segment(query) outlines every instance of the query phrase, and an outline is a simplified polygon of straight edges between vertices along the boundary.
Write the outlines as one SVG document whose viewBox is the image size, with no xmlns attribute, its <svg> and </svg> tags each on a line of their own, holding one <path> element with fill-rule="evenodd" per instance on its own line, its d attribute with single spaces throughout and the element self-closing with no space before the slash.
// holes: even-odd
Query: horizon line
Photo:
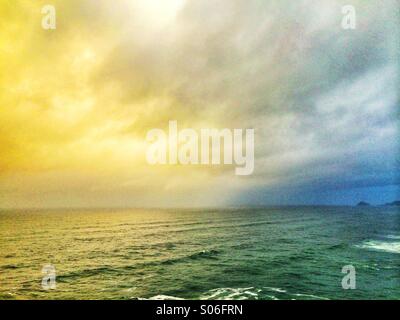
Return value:
<svg viewBox="0 0 400 320">
<path fill-rule="evenodd" d="M 195 210 L 200 209 L 205 210 L 220 209 L 218 210 L 231 209 L 233 210 L 238 209 L 255 209 L 270 208 L 305 207 L 361 207 L 357 204 L 290 204 L 282 204 L 278 205 L 248 205 L 226 206 L 157 206 L 84 206 L 62 207 L 15 207 L 1 208 L 0 206 L 0 211 L 29 210 L 97 210 Z M 388 206 L 386 202 L 382 204 L 370 204 L 362 207 L 381 207 Z"/>
</svg>

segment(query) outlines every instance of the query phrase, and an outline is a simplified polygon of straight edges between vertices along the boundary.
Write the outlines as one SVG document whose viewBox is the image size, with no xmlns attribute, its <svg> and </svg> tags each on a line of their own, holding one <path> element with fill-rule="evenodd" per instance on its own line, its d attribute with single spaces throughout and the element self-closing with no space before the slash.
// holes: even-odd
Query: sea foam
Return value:
<svg viewBox="0 0 400 320">
<path fill-rule="evenodd" d="M 357 246 L 357 247 L 365 249 L 373 250 L 382 251 L 390 253 L 400 253 L 400 242 L 393 242 L 374 240 L 368 240 Z"/>
</svg>

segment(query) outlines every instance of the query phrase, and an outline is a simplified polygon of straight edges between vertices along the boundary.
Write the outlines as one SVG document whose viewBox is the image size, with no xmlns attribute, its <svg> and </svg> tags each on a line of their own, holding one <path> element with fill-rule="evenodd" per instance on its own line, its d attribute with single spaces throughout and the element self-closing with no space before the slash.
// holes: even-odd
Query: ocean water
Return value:
<svg viewBox="0 0 400 320">
<path fill-rule="evenodd" d="M 0 211 L 0 299 L 291 299 L 400 299 L 400 214 L 397 208 L 378 207 L 364 208 L 338 207 L 290 207 L 286 208 L 172 210 L 139 209 L 131 210 L 90 210 Z M 356 290 L 342 290 L 342 267 L 346 265 L 354 265 L 356 272 Z M 48 291 L 42 288 L 42 267 L 49 264 L 56 269 L 56 288 Z"/>
</svg>

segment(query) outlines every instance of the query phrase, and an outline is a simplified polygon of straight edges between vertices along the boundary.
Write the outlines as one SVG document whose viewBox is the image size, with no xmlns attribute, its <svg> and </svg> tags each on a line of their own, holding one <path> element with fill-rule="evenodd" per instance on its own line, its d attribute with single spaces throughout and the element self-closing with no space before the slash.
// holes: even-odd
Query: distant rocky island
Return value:
<svg viewBox="0 0 400 320">
<path fill-rule="evenodd" d="M 395 201 L 381 205 L 382 206 L 393 206 L 397 207 L 400 206 L 400 201 Z M 361 201 L 355 206 L 360 207 L 371 206 L 368 202 L 362 201 Z"/>
<path fill-rule="evenodd" d="M 386 203 L 385 206 L 400 206 L 400 201 L 392 201 L 394 202 Z"/>
<path fill-rule="evenodd" d="M 362 201 L 358 203 L 357 206 L 370 206 L 370 204 L 366 202 Z"/>
</svg>

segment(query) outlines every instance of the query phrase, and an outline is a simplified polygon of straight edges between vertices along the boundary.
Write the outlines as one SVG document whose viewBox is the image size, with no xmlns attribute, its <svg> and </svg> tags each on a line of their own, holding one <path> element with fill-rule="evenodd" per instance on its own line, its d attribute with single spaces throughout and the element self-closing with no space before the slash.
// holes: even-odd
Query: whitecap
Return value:
<svg viewBox="0 0 400 320">
<path fill-rule="evenodd" d="M 304 297 L 308 297 L 314 299 L 329 300 L 329 298 L 318 296 L 310 294 L 306 294 L 296 293 L 292 295 L 295 295 L 293 296 Z"/>
<path fill-rule="evenodd" d="M 238 300 L 257 299 L 258 295 L 261 290 L 253 287 L 248 287 L 246 288 L 221 288 L 213 289 L 207 292 L 200 297 L 201 300 Z"/>
<path fill-rule="evenodd" d="M 386 238 L 396 240 L 400 239 L 400 235 L 387 235 Z"/>
<path fill-rule="evenodd" d="M 262 287 L 268 290 L 280 293 L 286 293 L 287 291 L 283 289 L 279 288 L 269 287 Z"/>
<path fill-rule="evenodd" d="M 392 242 L 373 240 L 370 240 L 363 242 L 363 244 L 357 246 L 357 247 L 365 249 L 373 250 L 378 251 L 382 251 L 390 253 L 400 253 L 400 242 Z"/>
<path fill-rule="evenodd" d="M 139 299 L 142 300 L 185 300 L 182 298 L 172 296 L 164 295 L 157 295 L 152 297 L 151 297 L 147 299 Z"/>
</svg>

